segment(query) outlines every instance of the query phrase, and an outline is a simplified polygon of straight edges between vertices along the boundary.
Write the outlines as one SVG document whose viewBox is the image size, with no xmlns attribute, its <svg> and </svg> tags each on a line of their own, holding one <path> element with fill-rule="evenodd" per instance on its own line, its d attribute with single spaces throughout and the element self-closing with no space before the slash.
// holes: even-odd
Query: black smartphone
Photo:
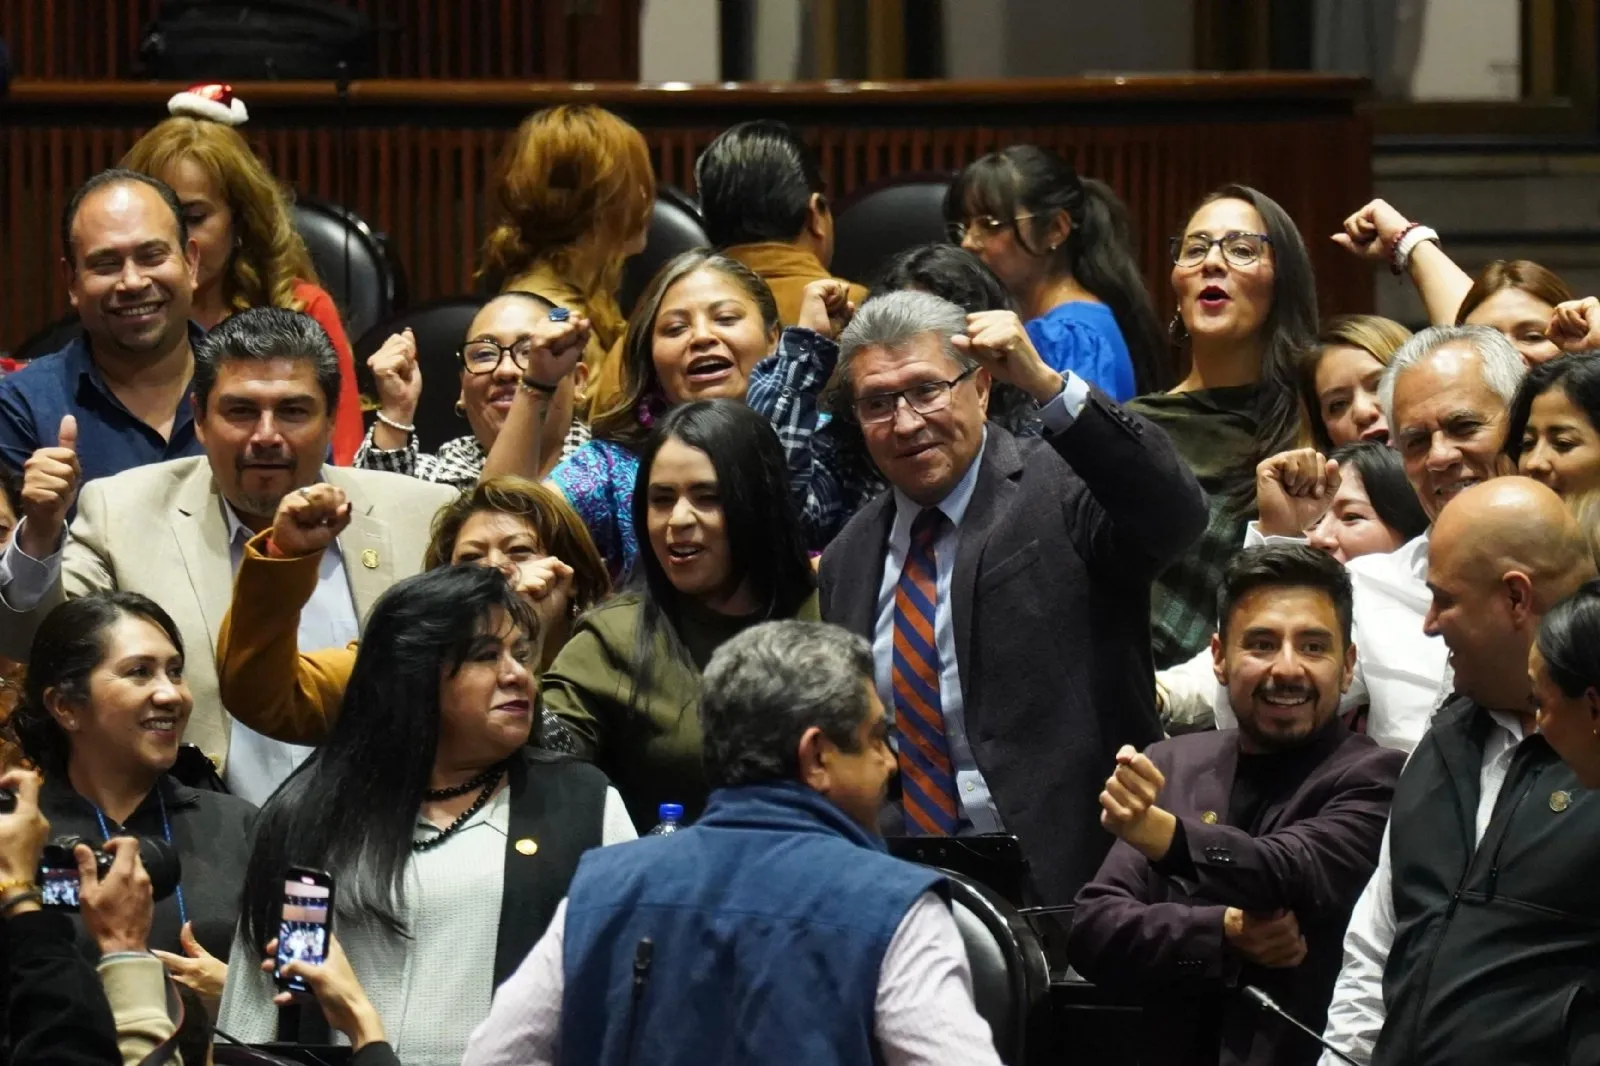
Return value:
<svg viewBox="0 0 1600 1066">
<path fill-rule="evenodd" d="M 333 924 L 334 885 L 332 877 L 324 871 L 296 866 L 289 868 L 285 876 L 279 924 L 274 976 L 278 988 L 309 996 L 310 990 L 300 978 L 284 975 L 284 968 L 295 960 L 319 966 L 326 961 Z"/>
</svg>

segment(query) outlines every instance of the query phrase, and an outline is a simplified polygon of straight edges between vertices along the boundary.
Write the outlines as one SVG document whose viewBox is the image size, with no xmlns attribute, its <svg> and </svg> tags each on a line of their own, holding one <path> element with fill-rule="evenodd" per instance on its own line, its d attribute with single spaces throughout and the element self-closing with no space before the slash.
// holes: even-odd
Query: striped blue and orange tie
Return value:
<svg viewBox="0 0 1600 1066">
<path fill-rule="evenodd" d="M 904 811 L 908 829 L 915 835 L 953 835 L 961 820 L 940 697 L 940 657 L 936 638 L 937 570 L 934 542 L 949 522 L 939 508 L 925 508 L 912 523 L 909 551 L 895 591 L 894 636 L 892 679 Z"/>
</svg>

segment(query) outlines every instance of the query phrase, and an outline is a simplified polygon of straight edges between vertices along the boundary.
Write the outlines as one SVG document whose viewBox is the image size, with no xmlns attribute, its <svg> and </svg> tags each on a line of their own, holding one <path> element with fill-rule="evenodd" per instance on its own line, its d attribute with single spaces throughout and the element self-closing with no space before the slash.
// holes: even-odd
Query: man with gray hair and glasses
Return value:
<svg viewBox="0 0 1600 1066">
<path fill-rule="evenodd" d="M 869 454 L 891 488 L 857 513 L 823 555 L 819 579 L 822 616 L 871 640 L 876 689 L 895 717 L 902 796 L 885 831 L 918 835 L 1015 834 L 1028 865 L 1028 891 L 1041 904 L 1066 904 L 1097 869 L 1110 843 L 1099 827 L 1101 783 L 1120 746 L 1143 747 L 1161 736 L 1152 681 L 1149 604 L 1151 579 L 1200 535 L 1208 518 L 1204 493 L 1161 429 L 1128 412 L 1073 373 L 1058 373 L 1043 363 L 1014 312 L 972 314 L 927 292 L 903 291 L 871 299 L 840 336 L 839 383 Z M 1038 402 L 1044 437 L 1020 440 L 985 419 L 992 380 L 1014 385 Z"/>
<path fill-rule="evenodd" d="M 474 1034 L 463 1061 L 466 1066 L 541 1066 L 553 1063 L 694 1063 L 700 1066 L 779 1062 L 906 1066 L 999 1066 L 990 1031 L 975 1009 L 966 953 L 938 872 L 888 857 L 874 827 L 896 766 L 884 710 L 872 682 L 872 656 L 865 640 L 822 622 L 781 621 L 752 627 L 721 645 L 706 666 L 700 708 L 706 778 L 715 788 L 699 821 L 689 829 L 586 853 L 542 940 L 496 994 L 492 1011 Z"/>
</svg>

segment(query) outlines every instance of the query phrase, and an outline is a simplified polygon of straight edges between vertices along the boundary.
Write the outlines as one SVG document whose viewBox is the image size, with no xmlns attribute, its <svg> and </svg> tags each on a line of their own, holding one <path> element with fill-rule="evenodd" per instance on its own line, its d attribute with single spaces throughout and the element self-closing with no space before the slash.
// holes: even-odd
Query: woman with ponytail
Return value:
<svg viewBox="0 0 1600 1066">
<path fill-rule="evenodd" d="M 968 166 L 950 187 L 943 204 L 952 239 L 981 258 L 1004 282 L 1024 317 L 1029 335 L 1044 360 L 1056 371 L 1071 370 L 1120 401 L 1171 385 L 1166 342 L 1133 254 L 1126 208 L 1105 183 L 1080 177 L 1066 161 L 1048 149 L 1019 144 L 985 156 Z"/>
<path fill-rule="evenodd" d="M 193 296 L 191 317 L 207 331 L 236 312 L 257 307 L 277 307 L 308 314 L 327 332 L 338 357 L 342 382 L 332 444 L 336 463 L 350 465 L 364 435 L 353 353 L 333 298 L 321 288 L 306 246 L 293 225 L 290 192 L 278 182 L 236 128 L 248 118 L 247 110 L 228 85 L 198 85 L 171 98 L 168 107 L 171 117 L 152 128 L 123 156 L 120 166 L 155 177 L 174 189 L 182 206 L 189 235 L 199 250 L 198 284 Z"/>
<path fill-rule="evenodd" d="M 497 197 L 501 215 L 485 242 L 479 276 L 500 289 L 530 292 L 589 320 L 592 334 L 583 360 L 589 366 L 588 399 L 598 410 L 616 400 L 620 391 L 620 351 L 608 359 L 627 325 L 616 298 L 625 259 L 643 250 L 655 199 L 655 180 L 646 144 L 636 129 L 608 111 L 588 105 L 560 105 L 537 112 L 524 121 L 505 146 L 499 165 Z"/>
</svg>

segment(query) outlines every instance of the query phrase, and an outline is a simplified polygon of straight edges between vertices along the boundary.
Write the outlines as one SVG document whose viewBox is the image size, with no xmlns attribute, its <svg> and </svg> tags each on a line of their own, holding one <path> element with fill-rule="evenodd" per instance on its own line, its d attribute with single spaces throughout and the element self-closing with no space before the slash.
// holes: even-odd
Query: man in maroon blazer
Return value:
<svg viewBox="0 0 1600 1066">
<path fill-rule="evenodd" d="M 1357 652 L 1350 640 L 1351 594 L 1348 575 L 1333 558 L 1299 544 L 1247 549 L 1230 564 L 1219 592 L 1220 632 L 1213 639 L 1214 666 L 1238 719 L 1238 729 L 1182 736 L 1154 744 L 1142 755 L 1125 746 L 1100 798 L 1102 825 L 1118 838 L 1095 878 L 1078 893 L 1068 951 L 1073 967 L 1093 982 L 1143 994 L 1146 1007 L 1142 1063 L 1153 1066 L 1236 1064 L 1314 1066 L 1321 1051 L 1316 1041 L 1261 1009 L 1241 992 L 1246 985 L 1258 987 L 1314 1031 L 1321 1031 L 1341 960 L 1341 941 L 1350 912 L 1375 867 L 1386 817 L 1404 756 L 1347 731 L 1336 717 L 1340 696 L 1349 683 Z"/>
</svg>

